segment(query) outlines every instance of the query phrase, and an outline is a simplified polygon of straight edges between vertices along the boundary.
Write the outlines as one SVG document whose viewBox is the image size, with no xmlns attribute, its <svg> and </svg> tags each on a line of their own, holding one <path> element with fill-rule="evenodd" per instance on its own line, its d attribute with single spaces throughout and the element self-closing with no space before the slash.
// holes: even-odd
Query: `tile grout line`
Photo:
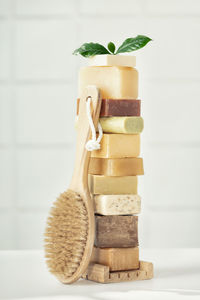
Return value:
<svg viewBox="0 0 200 300">
<path fill-rule="evenodd" d="M 12 217 L 14 218 L 13 223 L 13 234 L 14 248 L 16 249 L 18 248 L 17 235 L 18 237 L 17 226 L 17 211 L 18 213 L 17 206 L 18 198 L 17 176 L 17 157 L 16 136 L 16 111 L 15 78 L 15 26 L 13 17 L 14 13 L 14 1 L 10 0 L 9 27 L 10 25 L 10 91 L 11 113 L 11 119 L 12 125 L 11 123 L 12 133 L 12 168 L 13 172 L 12 177 L 13 182 L 12 185 L 12 194 L 13 200 L 12 198 L 13 203 L 12 208 Z"/>
<path fill-rule="evenodd" d="M 130 21 L 133 17 L 136 18 L 140 18 L 141 16 L 146 18 L 153 19 L 169 19 L 173 18 L 177 19 L 199 19 L 200 13 L 197 14 L 193 13 L 188 14 L 186 13 L 178 14 L 180 13 L 165 13 L 167 14 L 149 12 L 148 10 L 142 8 L 140 12 L 132 14 L 126 13 L 122 14 L 118 13 L 115 14 L 109 13 L 106 15 L 100 12 L 95 14 L 89 13 L 83 13 L 79 11 L 78 15 L 81 20 L 87 19 L 91 19 L 92 20 L 96 18 L 99 19 L 107 20 L 112 19 L 119 19 L 123 21 L 126 20 Z M 13 16 L 15 20 L 24 21 L 38 21 L 36 20 L 45 21 L 65 21 L 66 19 L 70 20 L 74 20 L 74 14 L 72 13 L 66 14 L 68 13 L 64 14 L 51 14 L 47 15 L 43 14 L 14 14 Z M 3 20 L 7 19 L 7 16 L 0 16 L 0 21 L 1 19 Z"/>
</svg>

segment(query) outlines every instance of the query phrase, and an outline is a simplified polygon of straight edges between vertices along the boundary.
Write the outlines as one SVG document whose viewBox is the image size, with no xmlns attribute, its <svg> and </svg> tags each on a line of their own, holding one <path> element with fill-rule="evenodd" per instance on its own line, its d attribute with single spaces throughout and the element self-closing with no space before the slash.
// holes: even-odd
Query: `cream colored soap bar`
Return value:
<svg viewBox="0 0 200 300">
<path fill-rule="evenodd" d="M 144 125 L 143 118 L 141 117 L 102 117 L 104 118 L 100 118 L 100 123 L 104 132 L 109 133 L 114 133 L 133 134 L 137 134 L 142 132 Z"/>
<path fill-rule="evenodd" d="M 94 195 L 94 201 L 95 211 L 97 214 L 106 215 L 124 215 L 135 214 L 139 214 L 141 210 L 141 197 L 138 195 Z"/>
<path fill-rule="evenodd" d="M 102 98 L 107 99 L 107 98 L 112 99 L 138 99 L 138 73 L 136 69 L 128 67 L 109 67 L 103 66 L 105 67 L 84 67 L 80 69 L 79 78 L 79 97 L 80 97 L 85 87 L 89 85 L 96 85 L 100 90 Z"/>
<path fill-rule="evenodd" d="M 112 158 L 113 158 L 136 157 L 140 155 L 140 135 L 136 135 L 112 134 L 103 134 L 103 137 L 101 141 L 101 148 L 100 150 L 92 151 L 91 156 L 91 157 Z"/>
<path fill-rule="evenodd" d="M 108 266 L 110 271 L 119 271 L 128 270 L 139 269 L 139 249 L 138 247 L 128 248 L 100 248 L 94 247 L 92 253 L 91 262 Z"/>
<path fill-rule="evenodd" d="M 136 58 L 135 56 L 119 55 L 98 55 L 91 57 L 88 59 L 90 67 L 91 66 L 120 66 L 131 67 L 135 67 L 136 65 Z"/>
<path fill-rule="evenodd" d="M 99 175 L 114 176 L 131 176 L 142 175 L 144 174 L 143 163 L 143 159 L 141 158 L 133 158 L 135 157 L 129 158 L 96 158 L 92 157 L 90 158 L 89 169 L 89 174 Z"/>
<path fill-rule="evenodd" d="M 124 194 L 137 194 L 137 176 L 121 176 L 115 177 L 99 175 L 93 175 L 89 174 L 88 183 L 90 191 L 93 194 L 113 195 Z"/>
</svg>

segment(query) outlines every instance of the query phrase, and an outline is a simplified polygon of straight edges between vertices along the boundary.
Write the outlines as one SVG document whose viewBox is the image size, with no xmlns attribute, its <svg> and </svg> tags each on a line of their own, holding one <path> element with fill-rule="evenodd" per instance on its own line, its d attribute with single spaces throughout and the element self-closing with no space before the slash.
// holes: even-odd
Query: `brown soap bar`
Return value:
<svg viewBox="0 0 200 300">
<path fill-rule="evenodd" d="M 129 247 L 138 247 L 138 216 L 127 216 L 115 215 L 113 216 L 95 216 L 96 223 L 96 227 L 95 246 L 100 247 L 118 248 Z"/>
<path fill-rule="evenodd" d="M 140 116 L 140 112 L 141 100 L 130 100 L 122 99 L 124 100 L 112 99 L 103 99 L 102 103 L 101 108 L 100 116 L 106 116 L 104 117 L 115 116 Z"/>
<path fill-rule="evenodd" d="M 100 114 L 101 117 L 118 116 L 140 116 L 140 114 L 141 100 L 137 100 L 133 99 L 134 100 L 120 99 L 102 99 L 102 102 Z M 79 103 L 80 99 L 77 99 L 77 115 L 79 111 Z"/>
<path fill-rule="evenodd" d="M 97 158 L 91 157 L 90 159 L 89 170 L 89 174 L 99 175 L 114 176 L 131 176 L 142 175 L 144 174 L 143 165 L 143 159 L 141 158 L 136 157 L 132 158 Z"/>
</svg>

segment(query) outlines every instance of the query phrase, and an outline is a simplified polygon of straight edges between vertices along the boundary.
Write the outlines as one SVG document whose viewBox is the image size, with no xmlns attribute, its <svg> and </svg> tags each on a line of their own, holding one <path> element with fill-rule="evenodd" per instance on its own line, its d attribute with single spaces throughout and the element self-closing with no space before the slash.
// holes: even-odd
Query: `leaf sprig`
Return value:
<svg viewBox="0 0 200 300">
<path fill-rule="evenodd" d="M 113 42 L 109 42 L 106 49 L 103 45 L 102 45 L 98 43 L 85 43 L 79 48 L 74 51 L 73 54 L 76 55 L 80 54 L 84 57 L 91 57 L 97 55 L 109 54 L 113 55 L 135 51 L 144 47 L 148 42 L 152 41 L 152 39 L 146 36 L 142 35 L 139 35 L 134 38 L 128 38 L 121 44 L 117 50 L 116 49 L 115 45 Z"/>
</svg>

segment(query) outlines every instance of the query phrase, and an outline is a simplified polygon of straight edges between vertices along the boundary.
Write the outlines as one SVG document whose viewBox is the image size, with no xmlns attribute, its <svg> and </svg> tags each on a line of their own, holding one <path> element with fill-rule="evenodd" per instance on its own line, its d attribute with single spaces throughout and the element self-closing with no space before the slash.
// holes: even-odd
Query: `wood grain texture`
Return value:
<svg viewBox="0 0 200 300">
<path fill-rule="evenodd" d="M 100 248 L 94 247 L 91 259 L 91 262 L 108 266 L 110 271 L 117 271 L 128 270 L 139 269 L 139 249 L 138 247 L 128 248 Z"/>
<path fill-rule="evenodd" d="M 140 261 L 138 270 L 121 271 L 111 272 L 108 267 L 103 265 L 91 263 L 88 268 L 84 275 L 82 277 L 88 280 L 89 280 L 101 283 L 114 283 L 128 281 L 145 280 L 152 279 L 153 277 L 153 264 L 150 262 Z"/>
<path fill-rule="evenodd" d="M 143 159 L 139 157 L 136 158 L 90 158 L 89 169 L 89 174 L 97 175 L 114 176 L 131 176 L 142 175 L 144 174 L 143 163 Z"/>
<path fill-rule="evenodd" d="M 96 225 L 95 246 L 100 247 L 112 247 L 116 248 L 131 247 L 138 247 L 138 216 L 120 216 L 114 215 L 116 216 L 95 216 Z"/>
</svg>

